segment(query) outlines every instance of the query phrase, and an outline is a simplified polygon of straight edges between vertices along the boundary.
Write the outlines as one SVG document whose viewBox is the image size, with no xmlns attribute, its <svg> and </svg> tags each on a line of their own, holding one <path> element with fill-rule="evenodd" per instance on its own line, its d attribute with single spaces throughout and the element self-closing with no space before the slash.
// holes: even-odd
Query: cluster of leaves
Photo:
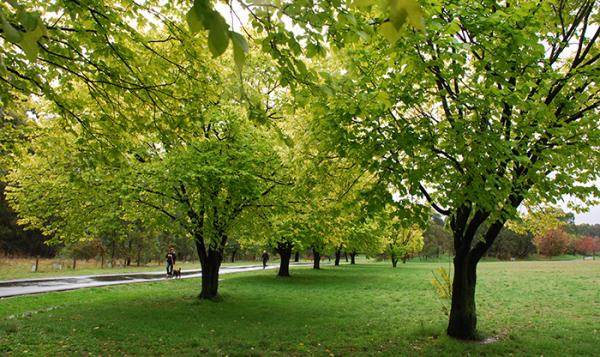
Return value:
<svg viewBox="0 0 600 357">
<path fill-rule="evenodd" d="M 223 54 L 231 41 L 233 48 L 234 61 L 240 70 L 243 66 L 249 49 L 246 39 L 239 33 L 229 30 L 229 26 L 223 17 L 219 12 L 212 8 L 209 0 L 195 0 L 193 5 L 186 16 L 188 25 L 192 33 L 197 33 L 202 30 L 208 31 L 208 47 L 213 56 L 217 57 Z"/>
<path fill-rule="evenodd" d="M 10 0 L 0 4 L 0 12 L 1 28 L 3 33 L 3 37 L 11 43 L 15 45 L 19 45 L 22 50 L 30 61 L 35 61 L 39 50 L 38 41 L 45 33 L 45 26 L 42 20 L 39 12 L 33 11 L 29 11 L 17 0 Z M 0 69 L 4 72 L 7 70 L 2 57 L 0 57 Z"/>
</svg>

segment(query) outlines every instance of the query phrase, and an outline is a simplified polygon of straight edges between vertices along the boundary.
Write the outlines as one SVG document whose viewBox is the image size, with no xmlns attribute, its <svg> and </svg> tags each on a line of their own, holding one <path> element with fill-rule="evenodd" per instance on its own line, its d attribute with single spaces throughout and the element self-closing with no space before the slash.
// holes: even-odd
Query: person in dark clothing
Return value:
<svg viewBox="0 0 600 357">
<path fill-rule="evenodd" d="M 173 248 L 171 247 L 170 247 L 166 256 L 166 260 L 167 278 L 168 278 L 172 277 L 173 273 L 173 269 L 176 261 L 176 255 Z"/>
<path fill-rule="evenodd" d="M 267 261 L 269 260 L 269 255 L 266 250 L 264 250 L 262 255 L 263 269 L 265 269 L 267 265 Z"/>
</svg>

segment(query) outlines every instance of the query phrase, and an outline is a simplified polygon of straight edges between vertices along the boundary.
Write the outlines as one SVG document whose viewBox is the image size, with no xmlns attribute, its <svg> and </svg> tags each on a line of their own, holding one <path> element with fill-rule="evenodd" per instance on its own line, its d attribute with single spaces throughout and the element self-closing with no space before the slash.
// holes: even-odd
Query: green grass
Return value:
<svg viewBox="0 0 600 357">
<path fill-rule="evenodd" d="M 197 301 L 199 279 L 163 281 L 12 298 L 0 300 L 0 354 L 13 355 L 99 355 L 179 356 L 210 355 L 248 356 L 329 355 L 503 355 L 586 356 L 600 355 L 600 261 L 562 261 L 558 262 L 489 262 L 480 264 L 477 296 L 480 333 L 497 337 L 497 342 L 487 344 L 456 341 L 445 336 L 446 319 L 430 284 L 433 268 L 448 264 L 408 263 L 394 270 L 387 264 L 344 265 L 337 268 L 328 266 L 320 271 L 304 268 L 293 268 L 291 278 L 277 278 L 274 271 L 262 271 L 221 276 L 221 302 Z"/>
</svg>

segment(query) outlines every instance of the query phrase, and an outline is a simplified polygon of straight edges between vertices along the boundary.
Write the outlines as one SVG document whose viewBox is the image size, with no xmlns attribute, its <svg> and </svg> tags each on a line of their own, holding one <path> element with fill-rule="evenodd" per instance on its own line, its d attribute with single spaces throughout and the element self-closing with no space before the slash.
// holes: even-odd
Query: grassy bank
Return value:
<svg viewBox="0 0 600 357">
<path fill-rule="evenodd" d="M 498 355 L 599 355 L 600 348 L 600 261 L 562 261 L 557 262 L 490 262 L 480 264 L 477 297 L 480 332 L 498 340 L 488 344 L 459 342 L 446 337 L 444 333 L 447 321 L 431 286 L 432 270 L 446 264 L 408 263 L 394 270 L 386 264 L 367 264 L 354 266 L 326 267 L 320 271 L 304 268 L 293 269 L 291 279 L 276 278 L 273 271 L 224 275 L 221 285 L 222 302 L 197 301 L 199 280 L 195 279 L 109 287 L 4 299 L 0 301 L 0 354 L 15 355 L 109 355 L 279 355 L 458 355 L 475 354 Z"/>
</svg>

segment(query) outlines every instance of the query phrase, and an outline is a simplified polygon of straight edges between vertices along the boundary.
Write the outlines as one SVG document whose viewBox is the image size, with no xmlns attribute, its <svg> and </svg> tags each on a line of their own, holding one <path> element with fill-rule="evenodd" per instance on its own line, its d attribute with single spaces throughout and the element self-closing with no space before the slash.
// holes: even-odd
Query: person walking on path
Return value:
<svg viewBox="0 0 600 357">
<path fill-rule="evenodd" d="M 269 260 L 269 255 L 266 250 L 264 250 L 262 255 L 263 269 L 265 269 L 267 265 L 267 261 Z"/>
<path fill-rule="evenodd" d="M 173 273 L 173 269 L 176 261 L 176 255 L 174 251 L 173 247 L 169 247 L 169 248 L 168 252 L 166 256 L 166 260 L 167 278 L 168 278 L 172 277 Z"/>
</svg>

